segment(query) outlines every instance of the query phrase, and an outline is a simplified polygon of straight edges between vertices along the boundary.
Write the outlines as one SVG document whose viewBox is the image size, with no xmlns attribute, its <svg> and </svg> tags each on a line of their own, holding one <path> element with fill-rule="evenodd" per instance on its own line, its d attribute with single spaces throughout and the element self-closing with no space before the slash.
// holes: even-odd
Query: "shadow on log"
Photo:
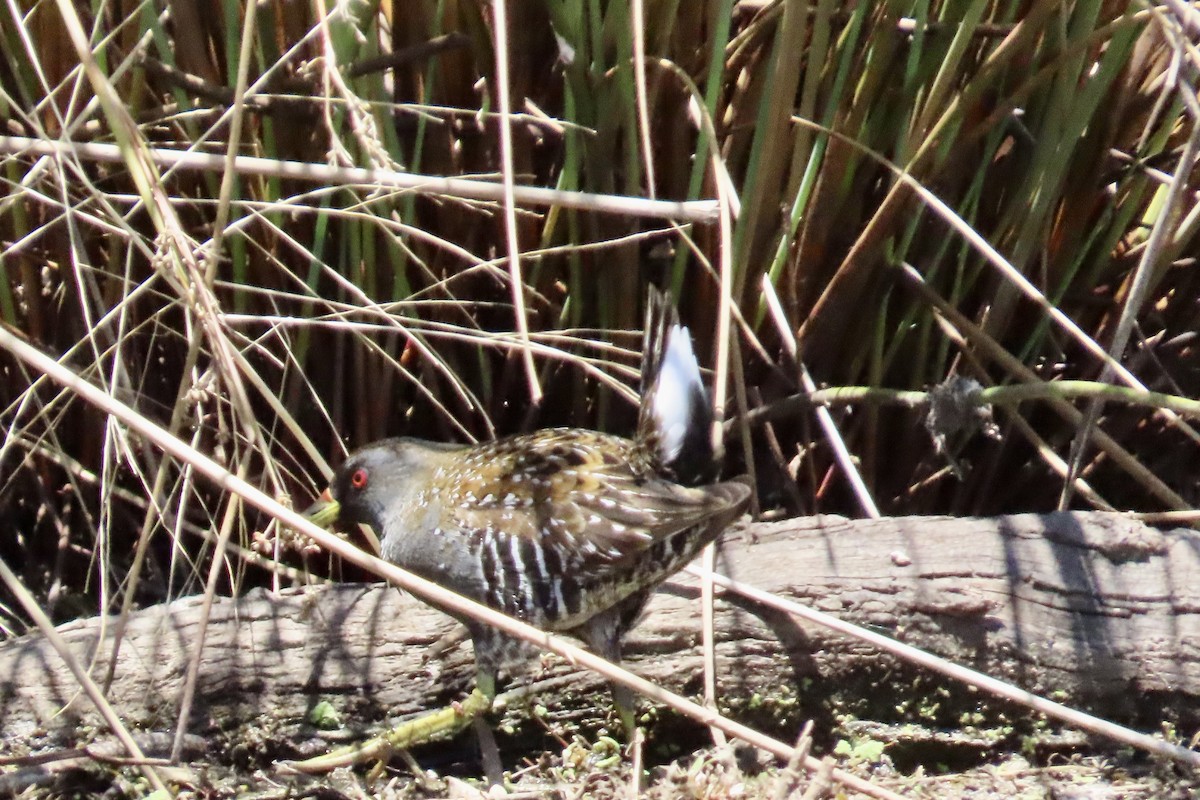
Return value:
<svg viewBox="0 0 1200 800">
<path fill-rule="evenodd" d="M 1061 700 L 1102 710 L 1108 718 L 1144 724 L 1167 718 L 1189 726 L 1197 723 L 1200 687 L 1200 540 L 1190 531 L 1160 531 L 1115 514 L 1067 513 L 982 519 L 902 518 L 860 522 L 824 516 L 751 526 L 725 535 L 718 569 L 738 580 L 836 615 Z M 228 730 L 266 715 L 299 725 L 316 703 L 329 699 L 345 719 L 364 721 L 416 712 L 459 697 L 472 674 L 469 644 L 462 643 L 427 661 L 430 646 L 454 627 L 448 618 L 381 585 L 339 585 L 273 594 L 260 590 L 214 604 L 191 728 Z M 895 707 L 915 685 L 896 677 L 917 674 L 868 646 L 725 594 L 717 605 L 719 693 L 743 720 L 774 727 L 821 714 L 822 690 L 832 687 Z M 174 725 L 181 683 L 198 623 L 199 599 L 189 598 L 136 612 L 129 625 L 108 699 L 132 728 L 169 731 Z M 57 654 L 36 634 L 0 644 L 0 735 L 5 740 L 57 732 L 68 740 L 79 724 L 97 725 L 99 719 Z M 676 691 L 697 692 L 702 682 L 697 581 L 682 574 L 661 590 L 626 643 L 626 666 Z M 61 626 L 61 633 L 95 676 L 104 676 L 112 648 L 112 619 L 86 619 Z M 609 705 L 602 680 L 576 672 L 540 701 L 555 710 Z M 807 707 L 785 721 L 770 702 L 800 696 Z M 767 707 L 776 722 L 746 719 L 754 707 Z M 915 692 L 949 683 L 936 675 Z M 551 673 L 572 674 L 561 662 Z"/>
</svg>

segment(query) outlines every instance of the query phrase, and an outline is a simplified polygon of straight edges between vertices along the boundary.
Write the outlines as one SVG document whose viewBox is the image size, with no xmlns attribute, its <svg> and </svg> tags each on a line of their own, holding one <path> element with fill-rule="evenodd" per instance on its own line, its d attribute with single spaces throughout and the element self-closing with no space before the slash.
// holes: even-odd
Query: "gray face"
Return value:
<svg viewBox="0 0 1200 800">
<path fill-rule="evenodd" d="M 463 557 L 463 543 L 459 538 L 441 535 L 440 520 L 442 506 L 431 480 L 446 460 L 447 454 L 464 449 L 462 445 L 448 445 L 407 438 L 399 438 L 378 442 L 353 453 L 337 471 L 331 489 L 334 499 L 340 506 L 338 517 L 343 524 L 364 523 L 371 526 L 380 540 L 382 558 L 457 591 L 478 598 L 477 560 Z"/>
<path fill-rule="evenodd" d="M 363 523 L 371 525 L 379 534 L 383 534 L 384 520 L 413 501 L 424 476 L 432 466 L 441 447 L 415 439 L 397 438 L 382 441 L 355 451 L 337 471 L 331 488 L 334 498 L 340 505 L 339 519 L 345 523 Z"/>
</svg>

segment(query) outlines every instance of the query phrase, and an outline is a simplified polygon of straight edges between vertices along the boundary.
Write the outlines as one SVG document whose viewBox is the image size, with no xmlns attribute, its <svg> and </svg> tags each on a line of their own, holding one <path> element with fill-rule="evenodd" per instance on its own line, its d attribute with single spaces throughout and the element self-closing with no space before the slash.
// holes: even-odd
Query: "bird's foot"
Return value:
<svg viewBox="0 0 1200 800">
<path fill-rule="evenodd" d="M 435 739 L 456 734 L 477 718 L 488 712 L 492 706 L 492 698 L 476 688 L 462 701 L 402 723 L 391 730 L 366 741 L 340 748 L 323 755 L 297 762 L 289 761 L 280 763 L 285 769 L 312 774 L 325 773 L 341 767 L 358 765 L 375 762 L 377 767 L 372 772 L 378 772 L 396 750 L 400 750 Z"/>
</svg>

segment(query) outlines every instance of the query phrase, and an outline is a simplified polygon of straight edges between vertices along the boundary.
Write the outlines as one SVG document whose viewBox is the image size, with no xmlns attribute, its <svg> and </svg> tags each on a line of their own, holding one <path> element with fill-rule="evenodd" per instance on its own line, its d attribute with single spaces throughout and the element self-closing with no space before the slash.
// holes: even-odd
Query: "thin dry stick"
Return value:
<svg viewBox="0 0 1200 800">
<path fill-rule="evenodd" d="M 813 778 L 812 782 L 809 787 L 802 796 L 801 800 L 817 800 L 825 795 L 831 787 L 831 783 L 830 779 L 834 768 L 832 759 L 829 756 L 822 760 L 819 768 Z"/>
<path fill-rule="evenodd" d="M 716 664 L 715 637 L 714 589 L 712 579 L 701 579 L 702 615 L 701 619 L 704 681 L 704 706 L 717 709 L 716 693 L 717 671 Z M 715 542 L 705 546 L 702 551 L 701 558 L 705 574 L 712 575 L 715 568 L 716 546 Z M 727 741 L 723 732 L 718 728 L 713 727 L 711 732 L 714 743 L 719 746 L 725 745 Z"/>
<path fill-rule="evenodd" d="M 470 617 L 567 659 L 571 663 L 589 669 L 658 703 L 662 703 L 707 726 L 717 726 L 727 733 L 783 759 L 790 758 L 795 750 L 788 745 L 663 688 L 569 642 L 464 597 L 355 548 L 226 470 L 223 466 L 189 446 L 131 408 L 108 395 L 4 328 L 0 328 L 0 347 L 110 415 L 116 417 L 166 453 L 186 463 L 224 490 L 237 494 L 253 506 L 309 537 L 322 548 L 453 614 Z M 901 800 L 899 795 L 837 769 L 833 774 L 841 784 L 872 797 Z M 811 757 L 805 759 L 806 768 L 817 770 L 819 762 Z"/>
<path fill-rule="evenodd" d="M 772 800 L 786 800 L 799 780 L 801 764 L 810 751 L 812 742 L 811 735 L 813 724 L 810 719 L 803 726 L 795 744 L 794 756 L 789 759 L 786 765 L 777 777 L 772 793 Z"/>
<path fill-rule="evenodd" d="M 751 486 L 758 486 L 757 474 L 753 450 L 750 426 L 747 420 L 748 414 L 748 407 L 747 389 L 744 371 L 744 360 L 741 355 L 739 342 L 736 338 L 730 341 L 733 354 L 731 361 L 731 370 L 734 383 L 734 397 L 737 416 L 732 422 L 732 427 L 736 428 L 742 448 L 743 459 Z M 751 497 L 749 512 L 752 516 L 758 517 L 761 508 L 755 492 Z M 793 487 L 794 492 L 799 495 L 798 489 Z"/>
<path fill-rule="evenodd" d="M 229 220 L 233 189 L 237 174 L 233 167 L 233 163 L 240 146 L 250 63 L 252 61 L 258 15 L 248 11 L 244 16 L 237 75 L 231 111 L 232 115 L 225 155 L 227 167 L 223 173 L 219 190 L 217 210 L 213 224 L 213 234 L 209 245 L 207 266 L 205 272 L 205 282 L 210 288 L 214 282 L 226 225 Z"/>
<path fill-rule="evenodd" d="M 496 69 L 496 93 L 499 110 L 499 130 L 505 231 L 512 296 L 517 328 L 522 346 L 522 358 L 528 381 L 531 401 L 534 407 L 541 403 L 543 395 L 538 379 L 531 349 L 527 314 L 524 297 L 524 286 L 520 265 L 520 249 L 516 225 L 516 203 L 514 191 L 513 150 L 509 82 L 507 0 L 493 0 L 493 26 Z"/>
<path fill-rule="evenodd" d="M 322 185 L 356 185 L 401 189 L 417 193 L 480 201 L 503 202 L 503 187 L 487 180 L 406 173 L 388 169 L 339 167 L 323 164 L 237 155 L 232 162 L 239 175 L 264 176 L 306 181 Z M 717 213 L 716 200 L 672 201 L 561 190 L 530 186 L 515 186 L 514 198 L 522 206 L 542 207 L 560 206 L 594 212 L 692 222 L 713 222 Z M 124 159 L 117 145 L 98 143 L 79 143 L 0 135 L 0 152 L 15 155 L 52 156 L 64 152 L 80 159 L 119 164 Z M 225 155 L 161 148 L 147 149 L 148 158 L 161 167 L 219 173 L 227 168 Z"/>
<path fill-rule="evenodd" d="M 628 788 L 630 800 L 638 800 L 643 790 L 643 782 L 642 778 L 643 764 L 644 737 L 640 727 L 635 727 L 632 740 L 628 745 L 632 755 L 630 783 Z"/>
<path fill-rule="evenodd" d="M 630 17 L 632 30 L 635 94 L 641 149 L 641 156 L 645 175 L 647 195 L 651 199 L 657 199 L 654 159 L 654 150 L 651 135 L 646 82 L 645 37 L 645 19 L 644 0 L 632 0 L 630 8 Z"/>
<path fill-rule="evenodd" d="M 873 519 L 881 518 L 880 512 L 858 470 L 841 434 L 827 407 L 819 405 L 815 410 L 818 420 L 833 450 L 836 459 L 848 481 L 865 515 Z M 762 277 L 763 295 L 785 345 L 793 359 L 797 359 L 801 386 L 805 392 L 812 394 L 817 388 L 806 367 L 798 361 L 797 345 L 769 275 L 764 273 Z"/>
<path fill-rule="evenodd" d="M 730 186 L 717 180 L 719 215 L 720 310 L 718 316 L 716 371 L 712 403 L 713 423 L 710 432 L 712 450 L 717 458 L 723 457 L 723 420 L 729 376 L 730 344 L 729 338 L 731 329 L 733 273 L 732 257 L 733 245 L 732 226 L 733 208 L 737 205 L 730 200 L 735 194 Z M 701 583 L 702 595 L 702 635 L 704 658 L 704 701 L 706 706 L 716 710 L 716 664 L 712 582 L 704 579 Z M 715 543 L 710 543 L 703 549 L 702 558 L 706 571 L 710 573 L 715 565 Z M 714 174 L 720 174 L 723 168 L 719 153 L 712 147 L 710 161 Z M 715 726 L 712 731 L 714 741 L 718 746 L 727 743 L 724 734 Z"/>
<path fill-rule="evenodd" d="M 732 264 L 732 218 L 738 214 L 740 202 L 717 147 L 711 147 L 709 161 L 717 191 L 720 251 L 719 288 L 721 300 L 718 317 L 716 367 L 712 405 L 714 423 L 711 435 L 713 452 L 721 457 L 724 451 L 723 420 L 726 394 L 731 370 L 730 352 L 735 343 L 730 339 L 731 319 L 736 313 L 741 324 L 746 327 L 732 300 L 733 269 Z M 704 657 L 704 697 L 706 705 L 716 708 L 716 671 L 713 602 L 714 595 L 711 581 L 703 580 L 701 584 L 702 598 L 702 638 Z M 707 133 L 712 142 L 716 141 L 715 129 L 707 115 L 694 84 L 675 65 L 660 59 L 656 64 L 678 77 L 691 94 L 692 100 L 690 107 L 692 120 L 698 130 Z M 715 565 L 715 546 L 711 543 L 702 551 L 703 563 L 709 572 Z M 744 411 L 745 402 L 739 362 L 731 364 L 738 374 L 738 406 Z M 724 734 L 715 727 L 712 731 L 714 741 L 719 745 L 725 742 Z M 753 460 L 747 457 L 746 461 L 753 481 Z M 757 344 L 754 334 L 747 327 L 748 339 Z M 743 447 L 749 447 L 749 438 L 743 437 Z M 704 254 L 697 251 L 697 255 L 704 264 Z M 690 237 L 683 238 L 695 249 Z"/>
</svg>

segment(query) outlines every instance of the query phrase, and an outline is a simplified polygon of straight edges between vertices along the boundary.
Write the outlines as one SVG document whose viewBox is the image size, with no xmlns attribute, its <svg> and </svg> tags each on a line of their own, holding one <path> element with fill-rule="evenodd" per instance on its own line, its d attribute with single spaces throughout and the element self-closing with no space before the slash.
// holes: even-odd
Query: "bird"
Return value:
<svg viewBox="0 0 1200 800">
<path fill-rule="evenodd" d="M 597 654 L 619 663 L 622 636 L 635 624 L 654 588 L 689 562 L 744 512 L 752 491 L 747 478 L 714 481 L 719 467 L 710 436 L 713 415 L 689 335 L 668 296 L 652 290 L 648 301 L 641 368 L 642 389 L 636 433 L 632 439 L 580 428 L 550 428 L 471 445 L 439 443 L 408 437 L 385 439 L 353 452 L 337 470 L 329 489 L 307 514 L 319 525 L 365 523 L 381 538 L 380 557 L 480 603 L 549 632 L 563 632 L 584 640 Z M 462 618 L 473 642 L 477 683 L 467 703 L 392 740 L 404 745 L 437 729 L 465 727 L 463 707 L 475 716 L 490 709 L 500 669 L 531 657 L 530 646 L 474 619 Z M 613 685 L 615 705 L 627 733 L 634 731 L 633 696 L 625 687 Z"/>
</svg>

